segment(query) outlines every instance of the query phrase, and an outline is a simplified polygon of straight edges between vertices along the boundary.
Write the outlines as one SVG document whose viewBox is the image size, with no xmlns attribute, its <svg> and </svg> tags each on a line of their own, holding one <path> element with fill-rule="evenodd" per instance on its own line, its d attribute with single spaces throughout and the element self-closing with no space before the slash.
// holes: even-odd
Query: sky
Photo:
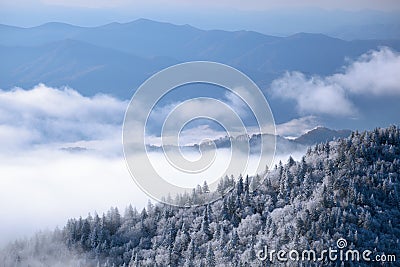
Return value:
<svg viewBox="0 0 400 267">
<path fill-rule="evenodd" d="M 229 8 L 240 10 L 267 10 L 277 8 L 310 7 L 316 7 L 330 9 L 359 10 L 362 9 L 376 9 L 389 11 L 398 8 L 398 1 L 394 0 L 383 0 L 379 1 L 371 0 L 323 0 L 304 0 L 300 1 L 296 0 L 272 0 L 268 1 L 260 0 L 250 0 L 245 2 L 238 0 L 222 0 L 218 1 L 208 0 L 199 1 L 189 0 L 151 0 L 147 1 L 129 0 L 116 0 L 112 1 L 106 0 L 22 0 L 9 1 L 2 1 L 2 6 L 10 6 L 24 8 L 38 6 L 58 6 L 75 7 L 94 8 L 98 9 L 105 8 L 118 8 L 145 9 L 158 8 L 161 6 L 168 6 L 172 8 L 180 7 L 184 9 L 197 8 L 203 8 L 207 9 L 218 8 L 222 9 Z"/>
</svg>

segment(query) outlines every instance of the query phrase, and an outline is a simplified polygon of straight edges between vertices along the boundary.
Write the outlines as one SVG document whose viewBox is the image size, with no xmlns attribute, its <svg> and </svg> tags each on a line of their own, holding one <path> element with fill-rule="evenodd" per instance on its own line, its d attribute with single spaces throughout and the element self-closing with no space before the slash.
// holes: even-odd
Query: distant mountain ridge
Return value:
<svg viewBox="0 0 400 267">
<path fill-rule="evenodd" d="M 313 145 L 329 141 L 333 141 L 334 139 L 345 138 L 349 137 L 353 131 L 349 130 L 333 130 L 325 127 L 319 126 L 298 137 L 293 140 L 296 142 L 305 145 Z"/>
<path fill-rule="evenodd" d="M 276 144 L 276 154 L 286 154 L 289 152 L 305 151 L 307 147 L 336 140 L 342 138 L 346 138 L 350 136 L 352 132 L 351 130 L 333 130 L 325 127 L 319 126 L 294 139 L 285 138 L 279 135 L 274 136 L 269 134 L 263 134 L 265 139 L 267 142 L 265 149 L 271 149 L 270 145 L 275 137 Z M 235 137 L 230 137 L 228 136 L 199 144 L 187 145 L 180 147 L 187 150 L 200 148 L 207 149 L 214 148 L 213 144 L 214 142 L 216 148 L 222 149 L 231 147 L 232 143 L 241 144 L 250 143 L 250 153 L 258 153 L 261 148 L 261 134 L 255 134 L 251 135 L 242 135 Z M 149 151 L 161 151 L 162 147 L 155 145 L 148 145 Z M 166 145 L 163 149 L 167 149 L 171 146 Z"/>
<path fill-rule="evenodd" d="M 71 86 L 85 95 L 92 95 L 97 92 L 106 93 L 125 99 L 130 98 L 134 90 L 152 74 L 166 67 L 180 62 L 196 60 L 206 60 L 215 61 L 231 65 L 246 73 L 262 88 L 284 72 L 293 70 L 309 73 L 323 75 L 335 72 L 344 64 L 346 58 L 355 58 L 371 49 L 375 49 L 380 46 L 388 46 L 400 51 L 400 40 L 370 40 L 346 41 L 320 34 L 299 33 L 288 37 L 276 37 L 250 31 L 201 30 L 188 25 L 177 25 L 141 19 L 127 23 L 113 23 L 97 27 L 82 27 L 59 23 L 47 23 L 33 28 L 22 28 L 4 25 L 0 25 L 0 57 L 3 59 L 0 64 L 0 88 L 7 90 L 15 86 L 29 88 L 40 82 L 55 86 Z"/>
<path fill-rule="evenodd" d="M 123 98 L 126 98 L 134 92 L 134 89 L 161 68 L 164 68 L 176 63 L 176 60 L 161 57 L 145 58 L 114 49 L 106 48 L 94 44 L 68 39 L 39 45 L 32 47 L 10 47 L 0 45 L 0 57 L 4 60 L 0 64 L 0 88 L 3 89 L 16 86 L 30 88 L 40 83 L 44 83 L 49 86 L 59 87 L 67 85 L 77 90 L 84 95 L 94 95 L 98 93 L 106 93 Z M 127 85 L 129 84 L 133 87 L 123 86 L 123 84 Z"/>
</svg>

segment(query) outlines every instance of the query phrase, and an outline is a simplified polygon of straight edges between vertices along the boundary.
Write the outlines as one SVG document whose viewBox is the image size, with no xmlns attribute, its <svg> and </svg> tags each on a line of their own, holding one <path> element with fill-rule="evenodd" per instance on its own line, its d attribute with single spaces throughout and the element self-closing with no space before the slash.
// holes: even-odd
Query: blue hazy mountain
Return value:
<svg viewBox="0 0 400 267">
<path fill-rule="evenodd" d="M 170 59 L 163 57 L 144 58 L 120 51 L 70 39 L 63 40 L 31 47 L 21 46 L 0 46 L 0 56 L 3 62 L 0 64 L 1 80 L 1 88 L 7 88 L 15 86 L 20 86 L 24 88 L 30 88 L 40 83 L 45 83 L 52 86 L 63 86 L 67 85 L 78 90 L 85 95 L 93 95 L 101 92 L 126 98 L 126 97 L 134 92 L 128 89 L 134 89 L 147 79 L 150 75 L 159 70 L 177 62 L 176 60 Z"/>
<path fill-rule="evenodd" d="M 17 85 L 23 88 L 30 88 L 39 83 L 44 83 L 54 87 L 70 86 L 84 95 L 93 95 L 97 93 L 106 93 L 127 100 L 139 85 L 153 74 L 166 67 L 181 62 L 195 60 L 207 60 L 221 62 L 237 68 L 249 76 L 263 89 L 268 88 L 271 82 L 282 75 L 286 71 L 299 71 L 306 74 L 327 75 L 341 71 L 348 60 L 355 59 L 372 49 L 387 46 L 394 50 L 400 51 L 400 39 L 380 40 L 361 40 L 347 41 L 321 34 L 300 33 L 285 37 L 270 36 L 251 31 L 201 30 L 188 25 L 176 25 L 142 19 L 127 23 L 113 23 L 96 27 L 82 27 L 61 23 L 47 23 L 36 27 L 26 28 L 0 25 L 0 88 L 7 91 Z M 388 119 L 381 126 L 396 122 L 393 118 L 396 105 L 389 105 L 387 101 L 397 101 L 397 99 L 388 99 L 383 102 L 367 96 L 356 100 L 366 106 L 371 106 L 371 114 L 363 114 L 369 118 Z M 299 116 L 293 103 L 274 98 L 270 103 L 277 123 L 282 123 Z M 331 118 L 321 123 L 334 128 L 366 128 L 364 124 L 355 125 L 353 121 Z M 374 127 L 377 123 L 373 123 L 367 127 Z"/>
<path fill-rule="evenodd" d="M 329 141 L 333 141 L 334 139 L 345 138 L 349 137 L 351 134 L 351 130 L 334 130 L 324 127 L 318 127 L 312 130 L 311 130 L 293 140 L 297 143 L 305 145 L 314 145 L 319 143 L 323 143 Z"/>
<path fill-rule="evenodd" d="M 113 23 L 97 27 L 81 27 L 60 23 L 49 23 L 30 28 L 23 28 L 0 25 L 0 54 L 2 58 L 0 88 L 7 89 L 16 85 L 28 87 L 39 81 L 56 86 L 70 85 L 86 95 L 98 92 L 110 93 L 123 98 L 129 98 L 140 81 L 144 81 L 151 74 L 173 63 L 191 60 L 210 60 L 225 63 L 238 68 L 250 76 L 262 87 L 267 85 L 285 71 L 295 70 L 307 73 L 325 75 L 337 71 L 345 62 L 346 58 L 355 58 L 371 49 L 384 45 L 400 50 L 400 40 L 368 40 L 346 41 L 320 34 L 299 33 L 288 37 L 275 37 L 249 31 L 240 31 L 202 30 L 186 25 L 176 25 L 141 19 L 128 23 Z"/>
</svg>

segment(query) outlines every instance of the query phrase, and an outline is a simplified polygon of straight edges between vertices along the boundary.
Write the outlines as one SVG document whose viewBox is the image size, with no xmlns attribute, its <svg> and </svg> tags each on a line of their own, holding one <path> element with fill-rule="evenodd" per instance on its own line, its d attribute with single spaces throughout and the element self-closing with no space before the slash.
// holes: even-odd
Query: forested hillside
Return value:
<svg viewBox="0 0 400 267">
<path fill-rule="evenodd" d="M 0 255 L 0 260 L 6 266 L 41 266 L 39 262 L 54 266 L 63 266 L 63 261 L 68 261 L 64 266 L 274 266 L 281 264 L 291 266 L 365 266 L 372 266 L 367 262 L 344 262 L 325 259 L 320 261 L 290 261 L 280 263 L 277 259 L 261 261 L 256 254 L 267 246 L 269 250 L 315 250 L 317 254 L 328 248 L 337 249 L 337 240 L 345 238 L 348 249 L 372 250 L 371 258 L 380 254 L 400 256 L 400 128 L 393 126 L 388 128 L 359 133 L 355 132 L 348 138 L 317 145 L 309 149 L 305 156 L 297 163 L 291 157 L 286 164 L 280 164 L 271 168 L 263 181 L 259 178 L 240 177 L 236 179 L 225 178 L 220 186 L 234 185 L 234 189 L 218 201 L 207 206 L 188 208 L 178 208 L 159 204 L 151 205 L 141 211 L 128 207 L 123 214 L 116 208 L 111 208 L 107 214 L 91 215 L 86 218 L 70 219 L 63 229 L 40 234 L 30 240 L 19 241 L 9 245 Z M 200 187 L 195 191 L 198 196 L 207 197 L 208 192 Z M 395 261 L 382 266 L 397 266 Z"/>
</svg>

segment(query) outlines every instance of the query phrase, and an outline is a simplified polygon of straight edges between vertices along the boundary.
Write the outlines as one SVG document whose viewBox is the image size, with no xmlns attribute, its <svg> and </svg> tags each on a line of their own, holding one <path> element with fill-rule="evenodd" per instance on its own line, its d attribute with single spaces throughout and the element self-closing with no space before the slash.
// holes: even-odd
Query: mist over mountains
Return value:
<svg viewBox="0 0 400 267">
<path fill-rule="evenodd" d="M 386 265 L 396 266 L 400 238 L 399 219 L 399 181 L 400 131 L 397 126 L 360 133 L 354 131 L 350 137 L 314 146 L 297 162 L 290 157 L 286 164 L 279 163 L 264 177 L 254 177 L 222 178 L 217 193 L 221 193 L 228 188 L 233 189 L 219 200 L 206 206 L 181 208 L 160 204 L 150 204 L 140 212 L 131 206 L 127 207 L 123 215 L 116 207 L 101 215 L 95 214 L 69 220 L 62 229 L 37 234 L 30 239 L 18 241 L 10 244 L 0 252 L 0 258 L 6 266 L 41 266 L 45 264 L 55 266 L 153 266 L 229 266 L 291 266 L 319 264 L 330 266 L 356 265 L 361 266 L 371 266 L 371 261 L 376 261 L 377 256 L 386 255 Z M 297 250 L 301 256 L 303 250 L 312 250 L 316 253 L 304 258 L 282 261 L 277 256 L 261 258 L 259 253 L 266 245 L 268 251 Z M 206 198 L 211 194 L 205 186 L 198 186 L 191 195 L 183 196 L 177 200 L 183 203 L 195 203 L 197 199 Z M 330 248 L 338 254 L 356 250 L 361 251 L 358 258 L 328 258 L 322 251 Z M 371 251 L 366 261 L 361 255 L 364 250 Z M 339 247 L 338 240 L 344 240 L 345 244 Z"/>
<path fill-rule="evenodd" d="M 274 138 L 276 142 L 276 156 L 286 156 L 298 152 L 305 153 L 307 148 L 316 144 L 328 142 L 343 138 L 349 137 L 352 131 L 350 130 L 334 130 L 323 127 L 317 127 L 296 138 L 288 138 L 278 135 L 263 134 L 241 135 L 233 137 L 226 136 L 210 141 L 197 144 L 186 145 L 180 146 L 180 149 L 188 151 L 197 151 L 201 149 L 207 150 L 216 148 L 221 149 L 231 148 L 233 142 L 246 148 L 248 143 L 251 154 L 255 153 L 259 153 L 261 148 L 266 150 L 271 149 L 268 145 L 261 146 L 261 135 L 265 135 L 265 140 L 271 143 Z M 167 150 L 172 147 L 167 145 L 162 146 L 148 144 L 148 151 L 162 151 L 163 149 Z"/>
</svg>

